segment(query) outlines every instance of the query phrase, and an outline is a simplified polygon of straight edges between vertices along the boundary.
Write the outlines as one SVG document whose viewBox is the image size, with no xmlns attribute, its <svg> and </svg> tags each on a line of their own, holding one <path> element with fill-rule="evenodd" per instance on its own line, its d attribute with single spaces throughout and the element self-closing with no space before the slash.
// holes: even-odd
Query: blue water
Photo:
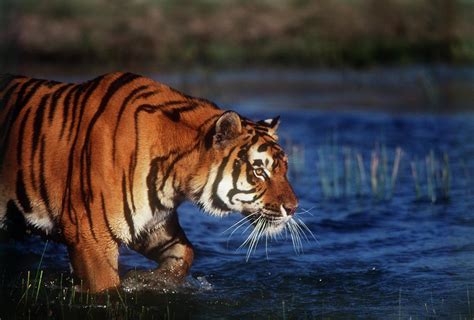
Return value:
<svg viewBox="0 0 474 320">
<path fill-rule="evenodd" d="M 261 241 L 256 252 L 246 262 L 246 249 L 237 249 L 251 230 L 240 229 L 231 236 L 227 229 L 241 218 L 238 213 L 221 219 L 206 215 L 190 204 L 183 205 L 179 210 L 181 223 L 195 249 L 195 260 L 189 279 L 182 287 L 166 290 L 126 293 L 133 302 L 129 308 L 147 308 L 146 317 L 209 319 L 233 318 L 238 319 L 346 319 L 350 318 L 413 319 L 472 319 L 474 313 L 474 114 L 436 116 L 411 114 L 398 116 L 381 113 L 332 113 L 296 109 L 292 111 L 278 111 L 282 118 L 279 136 L 288 149 L 296 146 L 305 152 L 293 156 L 290 177 L 300 201 L 300 217 L 316 237 L 303 240 L 303 253 L 296 254 L 289 234 L 268 242 Z M 327 198 L 323 193 L 317 168 L 319 149 L 356 150 L 362 155 L 365 168 L 369 176 L 371 151 L 383 148 L 387 149 L 390 175 L 396 147 L 401 147 L 403 151 L 396 186 L 391 196 L 376 197 L 372 194 L 369 177 L 359 191 L 345 187 L 343 156 L 336 158 L 339 195 Z M 27 270 L 35 270 L 45 247 L 44 242 L 36 236 L 21 242 L 10 242 L 0 245 L 0 266 L 3 303 L 16 303 L 22 294 L 12 293 Z M 424 160 L 431 150 L 440 160 L 445 152 L 449 157 L 450 182 L 449 199 L 439 198 L 433 203 L 426 193 L 426 178 L 421 178 L 422 195 L 417 199 L 410 163 L 416 159 Z M 68 274 L 68 262 L 66 252 L 62 245 L 49 242 L 42 263 L 48 287 L 58 286 L 59 274 Z M 155 264 L 123 247 L 120 260 L 122 273 L 131 268 L 153 268 Z M 270 110 L 262 111 L 259 105 L 242 102 L 233 108 L 254 119 L 266 118 L 276 115 Z M 68 318 L 78 318 L 85 309 L 69 309 Z M 42 299 L 45 310 L 55 308 Z"/>
</svg>

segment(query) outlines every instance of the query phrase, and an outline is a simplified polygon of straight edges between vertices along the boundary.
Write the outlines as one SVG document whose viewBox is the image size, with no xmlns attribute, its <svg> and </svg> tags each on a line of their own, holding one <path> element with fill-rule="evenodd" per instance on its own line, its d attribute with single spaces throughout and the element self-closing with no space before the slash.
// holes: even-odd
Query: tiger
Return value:
<svg viewBox="0 0 474 320">
<path fill-rule="evenodd" d="M 278 234 L 297 211 L 298 200 L 287 178 L 288 157 L 278 142 L 279 117 L 255 122 L 231 110 L 224 110 L 206 99 L 193 97 L 149 78 L 128 72 L 107 73 L 84 83 L 67 83 L 6 74 L 0 77 L 0 226 L 8 231 L 11 217 L 20 217 L 27 227 L 66 246 L 74 278 L 80 281 L 84 290 L 99 292 L 119 286 L 121 282 L 118 268 L 119 246 L 124 245 L 158 263 L 153 275 L 163 275 L 177 281 L 184 279 L 189 272 L 194 258 L 194 249 L 179 223 L 177 208 L 185 201 L 190 201 L 207 213 L 220 217 L 239 212 L 252 221 L 265 220 L 265 233 Z"/>
</svg>

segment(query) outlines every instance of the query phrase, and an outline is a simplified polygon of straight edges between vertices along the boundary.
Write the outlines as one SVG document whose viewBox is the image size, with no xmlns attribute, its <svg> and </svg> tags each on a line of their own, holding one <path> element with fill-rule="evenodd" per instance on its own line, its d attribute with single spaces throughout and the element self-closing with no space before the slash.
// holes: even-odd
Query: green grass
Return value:
<svg viewBox="0 0 474 320">
<path fill-rule="evenodd" d="M 379 146 L 377 144 L 370 154 L 370 163 L 367 165 L 363 159 L 369 159 L 369 156 L 364 156 L 359 150 L 345 146 L 333 145 L 320 146 L 317 150 L 318 159 L 316 165 L 320 188 L 325 199 L 335 199 L 353 197 L 370 196 L 378 200 L 388 200 L 392 198 L 396 190 L 398 176 L 403 153 L 400 146 L 393 151 L 388 151 L 385 145 Z"/>
<path fill-rule="evenodd" d="M 449 157 L 447 153 L 444 153 L 440 159 L 432 150 L 424 157 L 425 161 L 421 161 L 416 158 L 411 163 L 411 169 L 415 193 L 417 201 L 427 200 L 433 203 L 447 201 L 450 199 L 451 181 L 451 173 Z M 426 182 L 423 184 L 423 179 Z"/>
<path fill-rule="evenodd" d="M 347 146 L 342 146 L 337 143 L 337 138 L 333 137 L 329 143 L 319 146 L 316 150 L 316 170 L 311 172 L 317 180 L 318 190 L 324 199 L 371 198 L 378 201 L 387 201 L 393 199 L 397 192 L 397 186 L 401 175 L 411 176 L 413 187 L 413 196 L 416 201 L 436 203 L 441 203 L 451 200 L 452 171 L 448 153 L 437 154 L 432 150 L 422 158 L 407 154 L 399 147 L 389 149 L 386 145 L 377 143 L 369 153 L 364 154 L 356 148 Z M 308 173 L 305 158 L 305 146 L 284 138 L 283 142 L 289 158 L 289 176 L 297 180 Z M 471 193 L 470 177 L 466 165 L 462 162 L 464 186 L 467 194 Z"/>
<path fill-rule="evenodd" d="M 6 285 L 4 280 L 1 289 L 3 299 L 11 299 L 13 303 L 4 303 L 0 315 L 8 316 L 15 315 L 15 318 L 33 319 L 55 317 L 75 319 L 89 318 L 126 319 L 150 319 L 160 314 L 159 318 L 168 319 L 173 318 L 168 306 L 161 311 L 153 310 L 146 306 L 139 303 L 138 294 L 131 295 L 121 289 L 115 288 L 99 294 L 91 294 L 88 290 L 84 290 L 82 281 L 78 284 L 73 281 L 71 277 L 65 277 L 62 272 L 57 280 L 45 281 L 44 276 L 46 272 L 42 267 L 43 260 L 48 244 L 47 240 L 33 278 L 33 273 L 28 271 L 16 282 L 11 282 Z"/>
<path fill-rule="evenodd" d="M 30 319 L 57 318 L 80 319 L 86 318 L 127 319 L 150 319 L 154 318 L 167 319 L 175 318 L 169 307 L 163 304 L 159 307 L 153 307 L 142 304 L 137 294 L 128 293 L 118 288 L 109 290 L 99 294 L 92 294 L 84 290 L 80 290 L 82 284 L 74 284 L 71 278 L 65 278 L 61 272 L 59 279 L 46 282 L 41 280 L 46 271 L 42 269 L 38 273 L 38 278 L 35 282 L 31 277 L 32 273 L 28 271 L 21 279 L 20 284 L 3 287 L 3 291 L 9 290 L 2 298 L 11 300 L 11 304 L 4 302 L 0 315 L 8 316 L 15 315 L 15 318 Z"/>
</svg>

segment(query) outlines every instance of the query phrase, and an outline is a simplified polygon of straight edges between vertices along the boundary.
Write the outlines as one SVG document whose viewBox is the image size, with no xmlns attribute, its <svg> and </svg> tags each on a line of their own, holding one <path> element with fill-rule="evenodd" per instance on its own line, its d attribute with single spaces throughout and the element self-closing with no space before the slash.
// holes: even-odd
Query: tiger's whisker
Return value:
<svg viewBox="0 0 474 320">
<path fill-rule="evenodd" d="M 266 231 L 265 236 L 265 249 L 266 257 L 267 261 L 269 259 L 268 252 L 268 234 Z"/>
<path fill-rule="evenodd" d="M 315 235 L 314 234 L 302 220 L 298 218 L 296 218 L 299 223 L 305 230 L 309 232 L 309 233 L 315 241 L 319 244 L 319 242 Z"/>
<path fill-rule="evenodd" d="M 307 242 L 309 243 L 309 240 L 306 234 L 302 228 L 298 223 L 297 221 L 293 220 L 294 222 L 294 227 L 298 230 L 300 234 L 306 241 Z"/>
<path fill-rule="evenodd" d="M 227 239 L 227 244 L 234 233 L 243 226 L 245 225 L 245 223 L 250 221 L 249 218 L 250 217 L 253 215 L 254 215 L 257 213 L 250 215 L 249 216 L 244 218 L 245 219 L 242 219 L 238 222 L 241 222 L 240 225 L 236 226 L 235 228 L 230 234 Z M 251 222 L 249 225 L 244 231 L 248 229 L 251 225 Z M 238 223 L 234 224 L 235 225 Z"/>
<path fill-rule="evenodd" d="M 239 249 L 246 245 L 250 242 L 257 231 L 261 222 L 262 217 L 260 217 L 254 222 L 256 223 L 255 227 L 246 239 L 239 247 L 238 249 Z M 249 226 L 243 231 L 245 232 L 250 226 Z"/>
<path fill-rule="evenodd" d="M 246 261 L 248 261 L 252 252 L 253 252 L 254 247 L 258 244 L 259 236 L 264 223 L 263 217 L 262 219 L 259 219 L 259 221 L 257 225 L 253 231 L 252 230 L 253 237 L 252 235 L 248 250 L 247 251 Z"/>
<path fill-rule="evenodd" d="M 293 229 L 292 231 L 291 226 L 289 223 L 285 226 L 287 227 L 291 237 L 293 248 L 296 254 L 297 252 L 298 254 L 295 242 L 294 234 L 293 233 Z"/>
<path fill-rule="evenodd" d="M 302 211 L 295 213 L 298 214 L 306 214 L 306 213 L 312 216 L 314 215 L 310 212 L 310 211 L 314 209 L 317 206 L 314 206 L 309 209 L 307 209 L 301 208 Z"/>
<path fill-rule="evenodd" d="M 245 216 L 229 227 L 220 234 L 223 234 L 235 227 L 235 226 L 239 224 L 243 224 L 249 220 L 249 218 L 257 214 L 258 213 L 252 213 L 251 215 Z"/>
<path fill-rule="evenodd" d="M 303 247 L 300 235 L 300 231 L 295 227 L 296 223 L 292 218 L 289 222 L 289 225 L 293 231 L 295 239 L 297 250 L 296 254 L 303 253 Z"/>
</svg>

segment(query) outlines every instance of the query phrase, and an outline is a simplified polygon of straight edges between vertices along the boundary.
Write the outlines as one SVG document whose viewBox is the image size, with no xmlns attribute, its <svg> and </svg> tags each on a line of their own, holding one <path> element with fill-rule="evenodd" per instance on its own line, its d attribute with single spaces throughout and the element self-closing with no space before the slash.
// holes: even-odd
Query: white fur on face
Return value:
<svg viewBox="0 0 474 320">
<path fill-rule="evenodd" d="M 280 223 L 276 224 L 276 223 L 269 224 L 265 229 L 264 234 L 266 234 L 268 236 L 272 236 L 280 234 L 284 229 L 287 223 L 291 218 L 290 217 L 286 217 L 282 219 Z"/>
<path fill-rule="evenodd" d="M 213 184 L 216 178 L 219 168 L 219 164 L 214 164 L 211 168 L 205 185 L 204 186 L 201 196 L 198 200 L 198 202 L 206 212 L 210 213 L 217 216 L 223 216 L 228 213 L 212 206 L 212 201 L 213 203 L 212 196 L 213 196 L 212 191 Z M 194 186 L 195 192 L 200 188 L 198 185 Z"/>
<path fill-rule="evenodd" d="M 256 160 L 260 160 L 263 164 L 263 170 L 264 168 L 266 173 L 270 178 L 272 175 L 271 167 L 273 166 L 274 160 L 271 154 L 267 152 L 259 152 L 258 150 L 258 146 L 260 145 L 256 145 L 249 149 L 249 161 L 252 165 Z"/>
<path fill-rule="evenodd" d="M 232 175 L 233 165 L 233 161 L 229 161 L 224 171 L 221 181 L 218 182 L 217 195 L 224 204 L 232 211 L 236 211 L 240 212 L 244 211 L 251 212 L 258 211 L 261 206 L 261 200 L 256 200 L 255 202 L 251 202 L 254 198 L 261 190 L 256 190 L 257 185 L 249 184 L 247 177 L 247 164 L 242 164 L 239 175 L 235 185 Z M 249 151 L 250 166 L 254 160 L 260 159 L 261 163 L 266 163 L 270 168 L 273 163 L 272 157 L 266 152 L 257 152 L 258 145 L 253 147 Z M 211 186 L 214 182 L 217 175 L 218 165 L 215 165 L 211 171 L 208 181 L 203 193 L 201 200 L 210 199 L 212 190 Z M 234 194 L 230 200 L 228 196 L 229 191 L 233 190 L 236 186 L 241 192 Z M 203 207 L 212 213 L 218 211 L 220 215 L 223 215 L 222 211 L 215 208 L 210 208 L 206 205 Z M 250 190 L 254 190 L 256 191 L 249 193 L 245 193 Z M 253 170 L 253 165 L 249 170 Z M 266 172 L 270 170 L 264 168 Z"/>
</svg>

